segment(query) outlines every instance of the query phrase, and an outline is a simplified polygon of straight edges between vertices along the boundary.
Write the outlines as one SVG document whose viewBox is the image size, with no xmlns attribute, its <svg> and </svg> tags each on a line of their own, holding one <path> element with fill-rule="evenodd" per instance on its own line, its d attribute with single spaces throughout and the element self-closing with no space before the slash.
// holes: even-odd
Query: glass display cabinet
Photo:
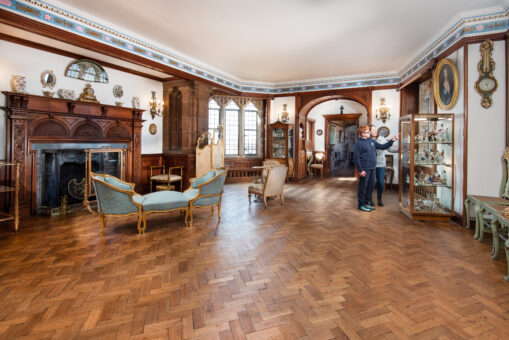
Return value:
<svg viewBox="0 0 509 340">
<path fill-rule="evenodd" d="M 405 116 L 400 118 L 400 134 L 399 191 L 399 198 L 401 211 L 410 218 L 417 220 L 435 220 L 448 221 L 453 217 L 454 197 L 454 116 L 450 114 L 415 114 Z"/>
<path fill-rule="evenodd" d="M 289 158 L 293 158 L 293 130 L 292 125 L 286 124 L 279 122 L 275 122 L 277 123 L 270 124 L 270 143 L 269 158 L 276 159 L 282 163 L 288 165 Z"/>
</svg>

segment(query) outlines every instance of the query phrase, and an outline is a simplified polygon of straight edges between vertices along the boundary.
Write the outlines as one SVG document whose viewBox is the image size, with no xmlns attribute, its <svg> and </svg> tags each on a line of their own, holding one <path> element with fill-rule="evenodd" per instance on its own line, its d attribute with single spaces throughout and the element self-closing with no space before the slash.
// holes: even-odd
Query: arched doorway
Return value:
<svg viewBox="0 0 509 340">
<path fill-rule="evenodd" d="M 339 90 L 334 93 L 306 93 L 299 96 L 299 99 L 296 104 L 296 110 L 298 113 L 296 116 L 296 125 L 300 127 L 300 132 L 296 139 L 296 178 L 298 179 L 306 176 L 306 146 L 311 143 L 306 140 L 310 140 L 310 136 L 308 136 L 307 121 L 308 115 L 314 107 L 327 101 L 335 100 L 349 100 L 358 103 L 364 108 L 366 113 L 364 119 L 359 117 L 359 124 L 368 124 L 371 120 L 371 90 L 367 89 L 360 89 L 358 90 Z"/>
<path fill-rule="evenodd" d="M 357 130 L 360 124 L 361 113 L 354 113 L 350 114 L 338 114 L 324 115 L 325 123 L 325 150 L 326 156 L 325 169 L 325 174 L 334 177 L 351 177 L 355 176 L 355 167 L 353 157 L 353 147 L 357 139 Z"/>
</svg>

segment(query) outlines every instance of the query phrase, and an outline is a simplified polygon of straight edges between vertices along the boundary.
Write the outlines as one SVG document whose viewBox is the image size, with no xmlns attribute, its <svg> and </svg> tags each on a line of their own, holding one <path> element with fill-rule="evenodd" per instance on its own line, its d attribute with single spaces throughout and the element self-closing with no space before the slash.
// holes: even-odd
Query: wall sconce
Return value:
<svg viewBox="0 0 509 340">
<path fill-rule="evenodd" d="M 381 98 L 381 100 L 380 107 L 375 111 L 377 111 L 376 115 L 376 119 L 382 120 L 382 121 L 385 125 L 386 119 L 387 121 L 390 117 L 389 108 L 385 103 L 385 98 Z"/>
<path fill-rule="evenodd" d="M 153 120 L 155 117 L 156 116 L 162 116 L 162 111 L 164 106 L 164 102 L 160 101 L 156 99 L 156 91 L 151 91 L 152 95 L 152 97 L 149 103 L 150 109 L 150 113 Z"/>
</svg>

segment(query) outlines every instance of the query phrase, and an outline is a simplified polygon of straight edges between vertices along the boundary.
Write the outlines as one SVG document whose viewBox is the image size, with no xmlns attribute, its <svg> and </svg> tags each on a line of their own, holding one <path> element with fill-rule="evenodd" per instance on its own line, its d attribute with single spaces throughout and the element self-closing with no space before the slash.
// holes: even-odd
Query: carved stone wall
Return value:
<svg viewBox="0 0 509 340">
<path fill-rule="evenodd" d="M 163 116 L 163 153 L 173 152 L 192 153 L 194 152 L 196 142 L 201 133 L 207 130 L 208 126 L 208 104 L 212 91 L 211 87 L 198 81 L 178 80 L 174 80 L 163 83 L 163 93 L 165 104 L 165 108 Z M 170 95 L 172 99 L 170 102 Z"/>
<path fill-rule="evenodd" d="M 168 106 L 168 110 L 169 134 L 168 136 L 169 140 L 169 146 L 170 150 L 175 151 L 180 151 L 182 148 L 182 94 L 175 85 L 169 95 Z"/>
</svg>

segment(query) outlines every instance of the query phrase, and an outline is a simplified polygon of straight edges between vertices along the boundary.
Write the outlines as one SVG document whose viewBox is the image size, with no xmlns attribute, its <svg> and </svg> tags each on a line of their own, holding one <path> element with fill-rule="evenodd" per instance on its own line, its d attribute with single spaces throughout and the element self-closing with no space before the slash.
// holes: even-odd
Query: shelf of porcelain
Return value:
<svg viewBox="0 0 509 340">
<path fill-rule="evenodd" d="M 427 142 L 415 142 L 415 144 L 438 144 L 447 145 L 451 145 L 454 143 L 450 142 L 440 142 L 434 141 L 431 141 Z"/>
<path fill-rule="evenodd" d="M 419 213 L 425 213 L 444 214 L 450 214 L 451 212 L 450 210 L 446 209 L 437 208 L 433 209 L 433 208 L 424 209 L 420 210 L 420 209 L 414 207 L 414 210 L 412 211 Z"/>
<path fill-rule="evenodd" d="M 450 185 L 442 184 L 414 184 L 415 187 L 442 187 L 449 188 L 450 190 L 451 186 Z"/>
<path fill-rule="evenodd" d="M 443 163 L 421 163 L 415 162 L 414 165 L 441 165 L 449 167 L 453 166 L 451 165 L 453 164 Z M 410 163 L 405 163 L 408 164 Z"/>
<path fill-rule="evenodd" d="M 428 165 L 441 165 L 449 167 L 452 167 L 452 164 L 446 163 L 421 163 L 415 162 L 414 164 L 415 166 Z M 403 162 L 403 165 L 410 165 L 410 163 L 408 160 L 407 162 Z"/>
</svg>

